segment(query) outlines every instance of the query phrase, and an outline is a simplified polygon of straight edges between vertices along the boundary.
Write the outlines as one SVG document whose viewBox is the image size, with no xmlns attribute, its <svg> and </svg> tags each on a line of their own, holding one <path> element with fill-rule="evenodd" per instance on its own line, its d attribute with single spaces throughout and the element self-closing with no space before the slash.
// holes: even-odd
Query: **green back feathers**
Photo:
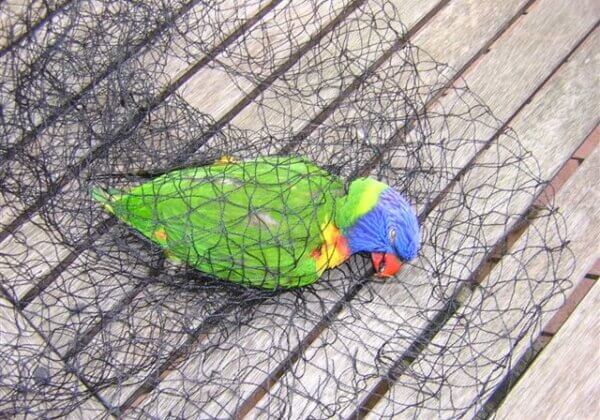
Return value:
<svg viewBox="0 0 600 420">
<path fill-rule="evenodd" d="M 252 161 L 218 163 L 214 165 L 173 171 L 124 192 L 108 192 L 98 188 L 92 189 L 92 196 L 110 212 L 176 257 L 201 270 L 231 281 L 269 288 L 302 286 L 316 281 L 319 276 L 311 252 L 322 243 L 321 226 L 333 219 L 336 202 L 344 193 L 341 181 L 315 165 L 302 159 L 286 157 L 267 157 Z"/>
</svg>

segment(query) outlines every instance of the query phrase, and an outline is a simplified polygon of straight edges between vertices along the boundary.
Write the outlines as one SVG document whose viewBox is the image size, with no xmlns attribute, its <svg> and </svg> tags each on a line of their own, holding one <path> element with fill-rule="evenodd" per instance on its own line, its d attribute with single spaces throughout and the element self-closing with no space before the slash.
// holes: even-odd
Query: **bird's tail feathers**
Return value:
<svg viewBox="0 0 600 420">
<path fill-rule="evenodd" d="M 112 188 L 107 188 L 105 189 L 98 186 L 93 186 L 91 189 L 91 195 L 93 199 L 103 205 L 106 211 L 114 215 L 115 213 L 112 203 L 118 199 L 123 194 L 120 190 Z"/>
</svg>

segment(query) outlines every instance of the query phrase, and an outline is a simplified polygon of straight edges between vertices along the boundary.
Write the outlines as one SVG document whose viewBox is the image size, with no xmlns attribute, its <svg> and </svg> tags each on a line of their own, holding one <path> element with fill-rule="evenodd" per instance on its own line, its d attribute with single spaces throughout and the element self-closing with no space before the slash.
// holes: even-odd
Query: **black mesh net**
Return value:
<svg viewBox="0 0 600 420">
<path fill-rule="evenodd" d="M 249 416 L 312 418 L 364 416 L 433 415 L 449 418 L 485 413 L 485 404 L 540 327 L 544 315 L 562 303 L 572 262 L 561 217 L 549 200 L 538 200 L 545 186 L 534 158 L 463 82 L 453 80 L 447 67 L 408 41 L 401 13 L 389 2 L 254 1 L 91 1 L 34 1 L 26 5 L 2 1 L 0 45 L 1 190 L 0 275 L 0 417 L 91 417 L 106 412 L 123 417 L 194 418 Z M 421 226 L 420 254 L 392 279 L 376 279 L 369 255 L 360 254 L 306 282 L 290 275 L 316 248 L 310 238 L 323 238 L 323 224 L 353 180 L 366 176 L 381 180 L 403 194 L 415 209 Z M 133 229 L 116 216 L 145 206 L 184 207 L 184 211 L 158 220 L 152 212 Z M 194 103 L 189 89 L 209 89 L 213 113 Z M 209 211 L 200 210 L 199 200 L 213 200 Z M 271 266 L 273 246 L 282 264 Z M 122 201 L 123 194 L 136 197 L 138 205 Z M 274 178 L 259 178 L 260 170 Z"/>
</svg>

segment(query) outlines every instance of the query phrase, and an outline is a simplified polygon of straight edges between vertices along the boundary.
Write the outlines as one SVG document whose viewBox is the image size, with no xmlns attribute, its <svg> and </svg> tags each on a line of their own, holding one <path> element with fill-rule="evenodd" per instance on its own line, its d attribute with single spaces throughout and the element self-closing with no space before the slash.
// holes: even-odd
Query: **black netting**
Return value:
<svg viewBox="0 0 600 420">
<path fill-rule="evenodd" d="M 453 81 L 447 67 L 407 40 L 402 14 L 389 2 L 251 1 L 142 1 L 74 1 L 1 3 L 0 66 L 1 167 L 0 302 L 0 417 L 94 417 L 104 408 L 116 415 L 148 418 L 225 418 L 243 414 L 301 418 L 348 417 L 371 409 L 378 415 L 437 415 L 454 418 L 480 409 L 539 328 L 544 315 L 562 303 L 572 261 L 561 216 L 552 205 L 537 200 L 545 185 L 534 158 L 462 81 Z M 393 279 L 376 279 L 369 255 L 360 254 L 307 282 L 293 273 L 311 252 L 325 250 L 313 244 L 353 180 L 365 176 L 381 180 L 403 194 L 416 210 L 421 226 L 420 253 Z M 110 214 L 158 205 L 185 209 L 159 218 L 152 211 L 134 222 L 148 231 L 144 236 Z M 194 103 L 193 88 L 212 92 L 211 113 Z M 128 204 L 120 198 L 127 193 L 137 199 Z M 276 255 L 283 263 L 266 268 Z M 142 191 L 135 187 L 148 182 L 155 184 Z M 198 210 L 210 200 L 210 212 Z"/>
</svg>

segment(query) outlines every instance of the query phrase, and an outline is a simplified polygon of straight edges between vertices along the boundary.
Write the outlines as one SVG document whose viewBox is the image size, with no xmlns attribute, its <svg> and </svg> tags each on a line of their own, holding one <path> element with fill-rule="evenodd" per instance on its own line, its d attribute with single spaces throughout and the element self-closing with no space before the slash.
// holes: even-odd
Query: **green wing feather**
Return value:
<svg viewBox="0 0 600 420">
<path fill-rule="evenodd" d="M 110 212 L 176 257 L 199 269 L 222 279 L 263 288 L 297 287 L 312 283 L 320 277 L 311 254 L 323 241 L 320 228 L 334 218 L 336 200 L 344 194 L 342 181 L 304 159 L 287 157 L 266 157 L 250 161 L 224 163 L 173 171 L 133 188 L 127 192 L 105 191 L 96 187 L 92 191 L 92 196 Z"/>
</svg>

